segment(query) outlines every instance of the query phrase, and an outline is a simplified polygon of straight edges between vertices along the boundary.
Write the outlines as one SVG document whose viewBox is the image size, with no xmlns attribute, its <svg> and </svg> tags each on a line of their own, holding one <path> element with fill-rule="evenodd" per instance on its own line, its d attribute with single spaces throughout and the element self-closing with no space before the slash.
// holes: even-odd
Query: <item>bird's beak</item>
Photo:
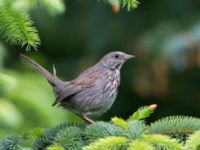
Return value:
<svg viewBox="0 0 200 150">
<path fill-rule="evenodd" d="M 126 60 L 130 59 L 135 57 L 136 56 L 132 55 L 127 54 L 125 57 Z"/>
</svg>

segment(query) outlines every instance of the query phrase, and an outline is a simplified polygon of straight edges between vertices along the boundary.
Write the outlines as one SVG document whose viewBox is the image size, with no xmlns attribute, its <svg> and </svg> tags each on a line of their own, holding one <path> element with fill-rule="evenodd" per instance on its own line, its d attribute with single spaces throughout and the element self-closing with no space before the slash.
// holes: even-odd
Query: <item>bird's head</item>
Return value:
<svg viewBox="0 0 200 150">
<path fill-rule="evenodd" d="M 113 51 L 115 52 L 111 52 L 107 54 L 100 60 L 99 64 L 102 66 L 112 70 L 116 70 L 117 68 L 119 71 L 124 63 L 125 62 L 129 59 L 135 57 L 135 56 L 127 54 L 123 52 L 117 51 Z"/>
</svg>

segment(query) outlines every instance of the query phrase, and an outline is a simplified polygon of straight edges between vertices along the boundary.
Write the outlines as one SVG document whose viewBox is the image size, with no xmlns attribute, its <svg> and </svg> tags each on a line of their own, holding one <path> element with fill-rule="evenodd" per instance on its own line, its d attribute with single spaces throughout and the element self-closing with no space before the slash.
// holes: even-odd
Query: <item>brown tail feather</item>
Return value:
<svg viewBox="0 0 200 150">
<path fill-rule="evenodd" d="M 37 72 L 44 76 L 49 82 L 53 87 L 56 97 L 57 97 L 58 93 L 64 88 L 67 83 L 68 85 L 68 82 L 63 81 L 58 78 L 57 79 L 56 72 L 56 71 L 54 67 L 53 66 L 54 74 L 51 73 L 44 68 L 40 65 L 30 58 L 22 54 L 20 54 L 22 60 Z M 57 101 L 55 101 L 52 106 L 56 105 L 57 103 Z"/>
<path fill-rule="evenodd" d="M 56 78 L 57 80 L 56 76 L 53 75 L 48 71 L 40 65 L 30 58 L 22 54 L 20 54 L 21 59 L 32 68 L 37 72 L 44 76 L 51 84 L 55 85 L 56 83 Z"/>
</svg>

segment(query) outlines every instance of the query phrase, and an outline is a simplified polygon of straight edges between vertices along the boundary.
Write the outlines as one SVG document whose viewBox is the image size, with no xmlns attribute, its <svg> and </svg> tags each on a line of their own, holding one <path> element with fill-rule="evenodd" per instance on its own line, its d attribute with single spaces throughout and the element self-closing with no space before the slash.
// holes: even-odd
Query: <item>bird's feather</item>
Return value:
<svg viewBox="0 0 200 150">
<path fill-rule="evenodd" d="M 68 83 L 70 84 L 65 85 L 65 86 L 58 94 L 57 92 L 57 97 L 55 102 L 54 102 L 53 106 L 57 104 L 58 103 L 62 102 L 62 101 L 67 99 L 67 97 L 71 96 L 80 92 L 85 88 L 88 88 L 94 85 L 95 80 L 94 79 L 96 72 L 91 73 L 90 75 L 83 78 L 78 78 Z"/>
</svg>

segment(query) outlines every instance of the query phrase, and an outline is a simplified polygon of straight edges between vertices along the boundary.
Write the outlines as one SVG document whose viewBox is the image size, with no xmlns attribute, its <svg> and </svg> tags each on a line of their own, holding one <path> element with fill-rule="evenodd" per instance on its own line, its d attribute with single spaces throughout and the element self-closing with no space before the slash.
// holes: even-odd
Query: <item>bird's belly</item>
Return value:
<svg viewBox="0 0 200 150">
<path fill-rule="evenodd" d="M 120 78 L 119 73 L 118 71 L 114 73 L 112 72 L 107 73 L 109 74 L 105 74 L 101 80 L 96 81 L 94 86 L 87 88 L 86 88 L 80 92 L 70 97 L 70 99 L 66 101 L 65 105 L 63 106 L 71 110 L 76 113 L 80 114 L 84 114 L 88 116 L 100 116 L 104 113 L 111 107 L 115 100 L 118 92 L 118 87 L 120 83 Z"/>
<path fill-rule="evenodd" d="M 108 110 L 112 105 L 116 98 L 117 94 L 117 87 L 116 89 L 112 89 L 112 91 L 109 91 L 109 89 L 105 89 L 105 86 L 93 86 L 78 93 L 70 98 L 70 100 L 65 103 L 65 107 L 66 107 L 74 112 L 78 114 L 85 114 L 88 116 L 100 116 Z M 105 91 L 106 90 L 108 91 Z"/>
</svg>

